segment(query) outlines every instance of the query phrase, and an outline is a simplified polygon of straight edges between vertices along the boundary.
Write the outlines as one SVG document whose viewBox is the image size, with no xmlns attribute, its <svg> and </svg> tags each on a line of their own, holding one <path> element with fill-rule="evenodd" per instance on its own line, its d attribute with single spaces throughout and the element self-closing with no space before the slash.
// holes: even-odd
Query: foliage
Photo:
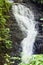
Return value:
<svg viewBox="0 0 43 65">
<path fill-rule="evenodd" d="M 3 60 L 7 60 L 8 61 L 9 56 L 5 54 L 8 52 L 6 52 L 8 48 L 9 49 L 12 48 L 12 41 L 10 39 L 10 30 L 7 26 L 7 23 L 10 17 L 9 15 L 9 11 L 11 7 L 11 3 L 8 3 L 7 0 L 0 0 L 0 56 L 2 60 L 2 63 L 4 63 L 6 62 Z M 8 65 L 8 64 L 4 64 L 7 65 Z M 6 59 L 5 57 L 6 55 Z M 8 49 L 8 51 L 9 51 L 9 50 Z M 10 65 L 11 64 L 9 64 L 9 65 Z M 4 62 L 3 62 L 3 61 L 4 61 Z"/>
<path fill-rule="evenodd" d="M 10 37 L 11 35 L 10 35 L 10 29 L 8 28 L 8 24 L 7 23 L 9 22 L 9 18 L 11 17 L 9 16 L 9 10 L 11 9 L 12 3 L 9 3 L 7 0 L 0 0 L 0 56 L 1 58 L 0 59 L 2 59 L 0 60 L 2 64 L 1 65 L 3 64 L 3 65 L 10 65 L 14 63 L 14 60 L 20 60 L 20 58 L 17 57 L 12 57 L 10 56 L 10 50 L 12 48 L 12 41 L 10 40 Z M 2 61 L 1 60 L 2 60 Z"/>
<path fill-rule="evenodd" d="M 10 30 L 11 29 L 7 28 L 7 19 L 9 19 L 9 15 L 8 17 L 9 12 L 10 4 L 5 1 L 7 0 L 0 0 L 0 42 L 4 42 L 3 43 L 6 47 L 7 48 L 11 47 L 11 41 L 9 40 L 10 34 L 9 35 Z"/>
<path fill-rule="evenodd" d="M 43 65 L 43 55 L 33 55 L 30 60 L 28 64 L 22 63 L 18 64 L 21 65 Z"/>
<path fill-rule="evenodd" d="M 3 65 L 10 65 L 14 63 L 15 63 L 14 60 L 20 60 L 20 58 L 18 57 L 12 57 L 7 54 L 4 56 L 6 63 Z M 13 61 L 11 61 L 12 59 Z"/>
<path fill-rule="evenodd" d="M 4 65 L 10 65 L 14 63 L 14 61 L 11 61 L 11 59 L 12 57 L 7 54 L 4 56 L 6 62 L 5 63 Z"/>
</svg>

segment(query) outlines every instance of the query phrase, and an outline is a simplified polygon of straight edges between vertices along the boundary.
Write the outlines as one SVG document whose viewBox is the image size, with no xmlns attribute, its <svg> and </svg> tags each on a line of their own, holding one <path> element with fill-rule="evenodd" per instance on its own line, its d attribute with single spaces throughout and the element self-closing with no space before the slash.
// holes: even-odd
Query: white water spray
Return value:
<svg viewBox="0 0 43 65">
<path fill-rule="evenodd" d="M 19 26 L 22 31 L 22 32 L 26 32 L 27 35 L 26 38 L 24 38 L 21 42 L 22 48 L 22 52 L 21 57 L 22 55 L 22 61 L 26 63 L 28 62 L 28 58 L 33 54 L 33 47 L 37 33 L 36 29 L 35 28 L 35 24 L 34 15 L 30 9 L 25 6 L 20 4 L 17 4 L 12 6 L 12 11 L 15 18 Z"/>
</svg>

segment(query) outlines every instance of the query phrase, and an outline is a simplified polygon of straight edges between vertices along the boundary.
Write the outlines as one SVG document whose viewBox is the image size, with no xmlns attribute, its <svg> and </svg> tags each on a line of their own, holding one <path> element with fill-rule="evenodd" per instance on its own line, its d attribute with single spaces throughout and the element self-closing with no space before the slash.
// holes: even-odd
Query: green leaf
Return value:
<svg viewBox="0 0 43 65">
<path fill-rule="evenodd" d="M 3 65 L 8 65 L 6 63 Z"/>
<path fill-rule="evenodd" d="M 40 18 L 41 21 L 43 21 L 43 18 Z"/>
</svg>

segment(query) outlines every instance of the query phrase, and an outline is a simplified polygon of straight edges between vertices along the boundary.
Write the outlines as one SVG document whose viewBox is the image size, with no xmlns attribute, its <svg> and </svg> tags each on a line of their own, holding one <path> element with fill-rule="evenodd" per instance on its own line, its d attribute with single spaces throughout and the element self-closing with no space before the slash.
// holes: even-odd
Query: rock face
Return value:
<svg viewBox="0 0 43 65">
<path fill-rule="evenodd" d="M 20 52 L 22 51 L 21 44 L 20 44 L 22 40 L 24 37 L 24 36 L 17 23 L 12 13 L 12 10 L 10 10 L 9 15 L 10 13 L 10 18 L 8 22 L 8 26 L 10 29 L 11 38 L 12 42 L 12 46 L 11 53 L 10 52 L 11 56 L 21 57 L 19 56 L 21 55 Z M 19 61 L 17 59 L 15 62 L 15 65 L 17 65 Z"/>
</svg>

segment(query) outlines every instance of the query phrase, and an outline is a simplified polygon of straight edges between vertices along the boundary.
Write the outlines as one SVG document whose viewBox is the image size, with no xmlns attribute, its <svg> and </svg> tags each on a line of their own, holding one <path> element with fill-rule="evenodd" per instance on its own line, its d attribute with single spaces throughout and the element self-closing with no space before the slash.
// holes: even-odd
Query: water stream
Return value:
<svg viewBox="0 0 43 65">
<path fill-rule="evenodd" d="M 37 33 L 36 29 L 35 28 L 35 23 L 36 23 L 33 12 L 27 7 L 23 5 L 18 3 L 18 4 L 13 5 L 12 7 L 12 11 L 15 18 L 18 24 L 18 25 L 24 34 L 25 32 L 27 36 L 21 41 L 22 50 L 21 57 L 22 61 L 27 63 L 28 62 L 28 58 L 32 55 L 34 50 L 33 51 L 33 47 Z"/>
</svg>

